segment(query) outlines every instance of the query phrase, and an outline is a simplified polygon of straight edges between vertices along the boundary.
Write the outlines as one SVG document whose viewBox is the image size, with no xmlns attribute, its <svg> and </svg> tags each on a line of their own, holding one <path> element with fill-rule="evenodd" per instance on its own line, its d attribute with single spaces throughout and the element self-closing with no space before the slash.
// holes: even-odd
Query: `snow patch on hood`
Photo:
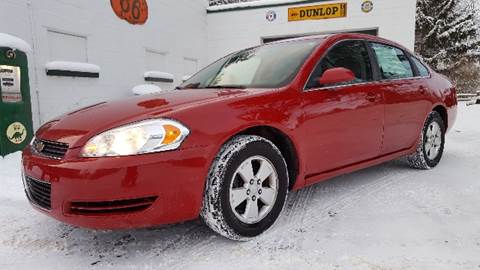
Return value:
<svg viewBox="0 0 480 270">
<path fill-rule="evenodd" d="M 145 84 L 141 85 L 138 85 L 132 88 L 132 92 L 133 94 L 138 96 L 143 95 L 147 95 L 151 94 L 158 93 L 162 92 L 162 90 L 159 86 L 152 84 Z"/>
</svg>

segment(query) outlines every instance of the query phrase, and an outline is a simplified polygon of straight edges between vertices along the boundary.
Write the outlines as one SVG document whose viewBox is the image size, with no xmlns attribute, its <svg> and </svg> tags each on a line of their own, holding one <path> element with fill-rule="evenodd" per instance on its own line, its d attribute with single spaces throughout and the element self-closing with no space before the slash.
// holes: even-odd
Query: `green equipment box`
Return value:
<svg viewBox="0 0 480 270">
<path fill-rule="evenodd" d="M 0 144 L 0 156 L 4 156 L 11 153 L 22 150 L 29 143 L 33 136 L 32 119 L 30 91 L 29 85 L 28 66 L 27 56 L 25 52 L 5 47 L 0 47 Z"/>
</svg>

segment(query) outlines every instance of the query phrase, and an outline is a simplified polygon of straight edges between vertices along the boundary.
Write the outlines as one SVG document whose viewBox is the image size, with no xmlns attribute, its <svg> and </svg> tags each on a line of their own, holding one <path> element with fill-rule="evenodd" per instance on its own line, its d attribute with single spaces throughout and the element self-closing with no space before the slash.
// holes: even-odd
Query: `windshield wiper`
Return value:
<svg viewBox="0 0 480 270">
<path fill-rule="evenodd" d="M 210 89 L 221 89 L 225 88 L 238 89 L 245 89 L 248 87 L 241 85 L 208 85 L 210 86 L 206 86 L 203 88 Z"/>
<path fill-rule="evenodd" d="M 176 90 L 191 89 L 198 89 L 200 85 L 200 83 L 190 83 L 190 84 L 183 86 L 179 86 L 175 87 Z"/>
</svg>

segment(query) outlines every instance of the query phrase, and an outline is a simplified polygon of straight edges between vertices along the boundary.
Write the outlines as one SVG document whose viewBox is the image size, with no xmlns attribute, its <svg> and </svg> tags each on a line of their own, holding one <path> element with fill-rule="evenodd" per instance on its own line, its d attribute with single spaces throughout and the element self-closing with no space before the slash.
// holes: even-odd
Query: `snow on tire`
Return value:
<svg viewBox="0 0 480 270">
<path fill-rule="evenodd" d="M 288 192 L 288 172 L 286 163 L 279 149 L 271 142 L 263 137 L 248 135 L 241 135 L 233 138 L 222 147 L 212 165 L 208 174 L 201 216 L 205 223 L 214 231 L 227 238 L 234 240 L 245 241 L 257 236 L 264 232 L 272 226 L 282 211 Z"/>
<path fill-rule="evenodd" d="M 411 167 L 425 170 L 433 168 L 438 165 L 442 157 L 445 143 L 445 124 L 440 114 L 434 111 L 429 114 L 427 118 L 418 141 L 417 148 L 414 153 L 406 157 L 406 160 Z"/>
</svg>

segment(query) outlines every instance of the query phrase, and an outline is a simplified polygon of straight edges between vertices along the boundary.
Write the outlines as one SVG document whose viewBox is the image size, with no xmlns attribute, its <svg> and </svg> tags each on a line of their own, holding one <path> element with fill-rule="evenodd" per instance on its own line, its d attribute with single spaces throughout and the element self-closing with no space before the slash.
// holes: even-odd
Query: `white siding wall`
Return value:
<svg viewBox="0 0 480 270">
<path fill-rule="evenodd" d="M 292 7 L 331 3 L 327 2 L 312 3 L 303 5 L 293 4 L 288 6 L 266 7 L 262 8 L 215 13 L 211 13 L 207 16 L 208 26 L 208 41 L 209 60 L 213 60 L 233 51 L 260 44 L 262 37 L 291 35 L 313 33 L 319 33 L 379 28 L 379 36 L 396 41 L 413 50 L 414 42 L 415 20 L 415 0 L 394 1 L 390 0 L 373 0 L 374 8 L 370 13 L 364 13 L 361 9 L 362 0 L 347 0 L 331 2 L 347 2 L 347 17 L 334 19 L 288 22 L 288 8 Z M 267 11 L 276 11 L 277 19 L 272 22 L 267 21 L 266 16 Z"/>
<path fill-rule="evenodd" d="M 133 26 L 115 16 L 109 1 L 47 0 L 0 0 L 0 31 L 17 36 L 25 40 L 34 47 L 34 54 L 30 55 L 30 69 L 32 101 L 35 127 L 64 112 L 102 101 L 129 96 L 131 88 L 136 85 L 145 83 L 143 73 L 152 67 L 162 67 L 163 71 L 175 74 L 175 83 L 170 85 L 172 88 L 181 81 L 181 77 L 191 72 L 190 68 L 185 71 L 184 58 L 198 59 L 200 65 L 205 65 L 206 57 L 206 2 L 197 0 L 149 0 L 149 19 L 145 25 Z M 45 63 L 54 60 L 85 61 L 101 66 L 100 79 L 46 76 Z M 166 54 L 165 62 L 155 66 L 147 59 L 149 52 L 161 52 Z"/>
</svg>

